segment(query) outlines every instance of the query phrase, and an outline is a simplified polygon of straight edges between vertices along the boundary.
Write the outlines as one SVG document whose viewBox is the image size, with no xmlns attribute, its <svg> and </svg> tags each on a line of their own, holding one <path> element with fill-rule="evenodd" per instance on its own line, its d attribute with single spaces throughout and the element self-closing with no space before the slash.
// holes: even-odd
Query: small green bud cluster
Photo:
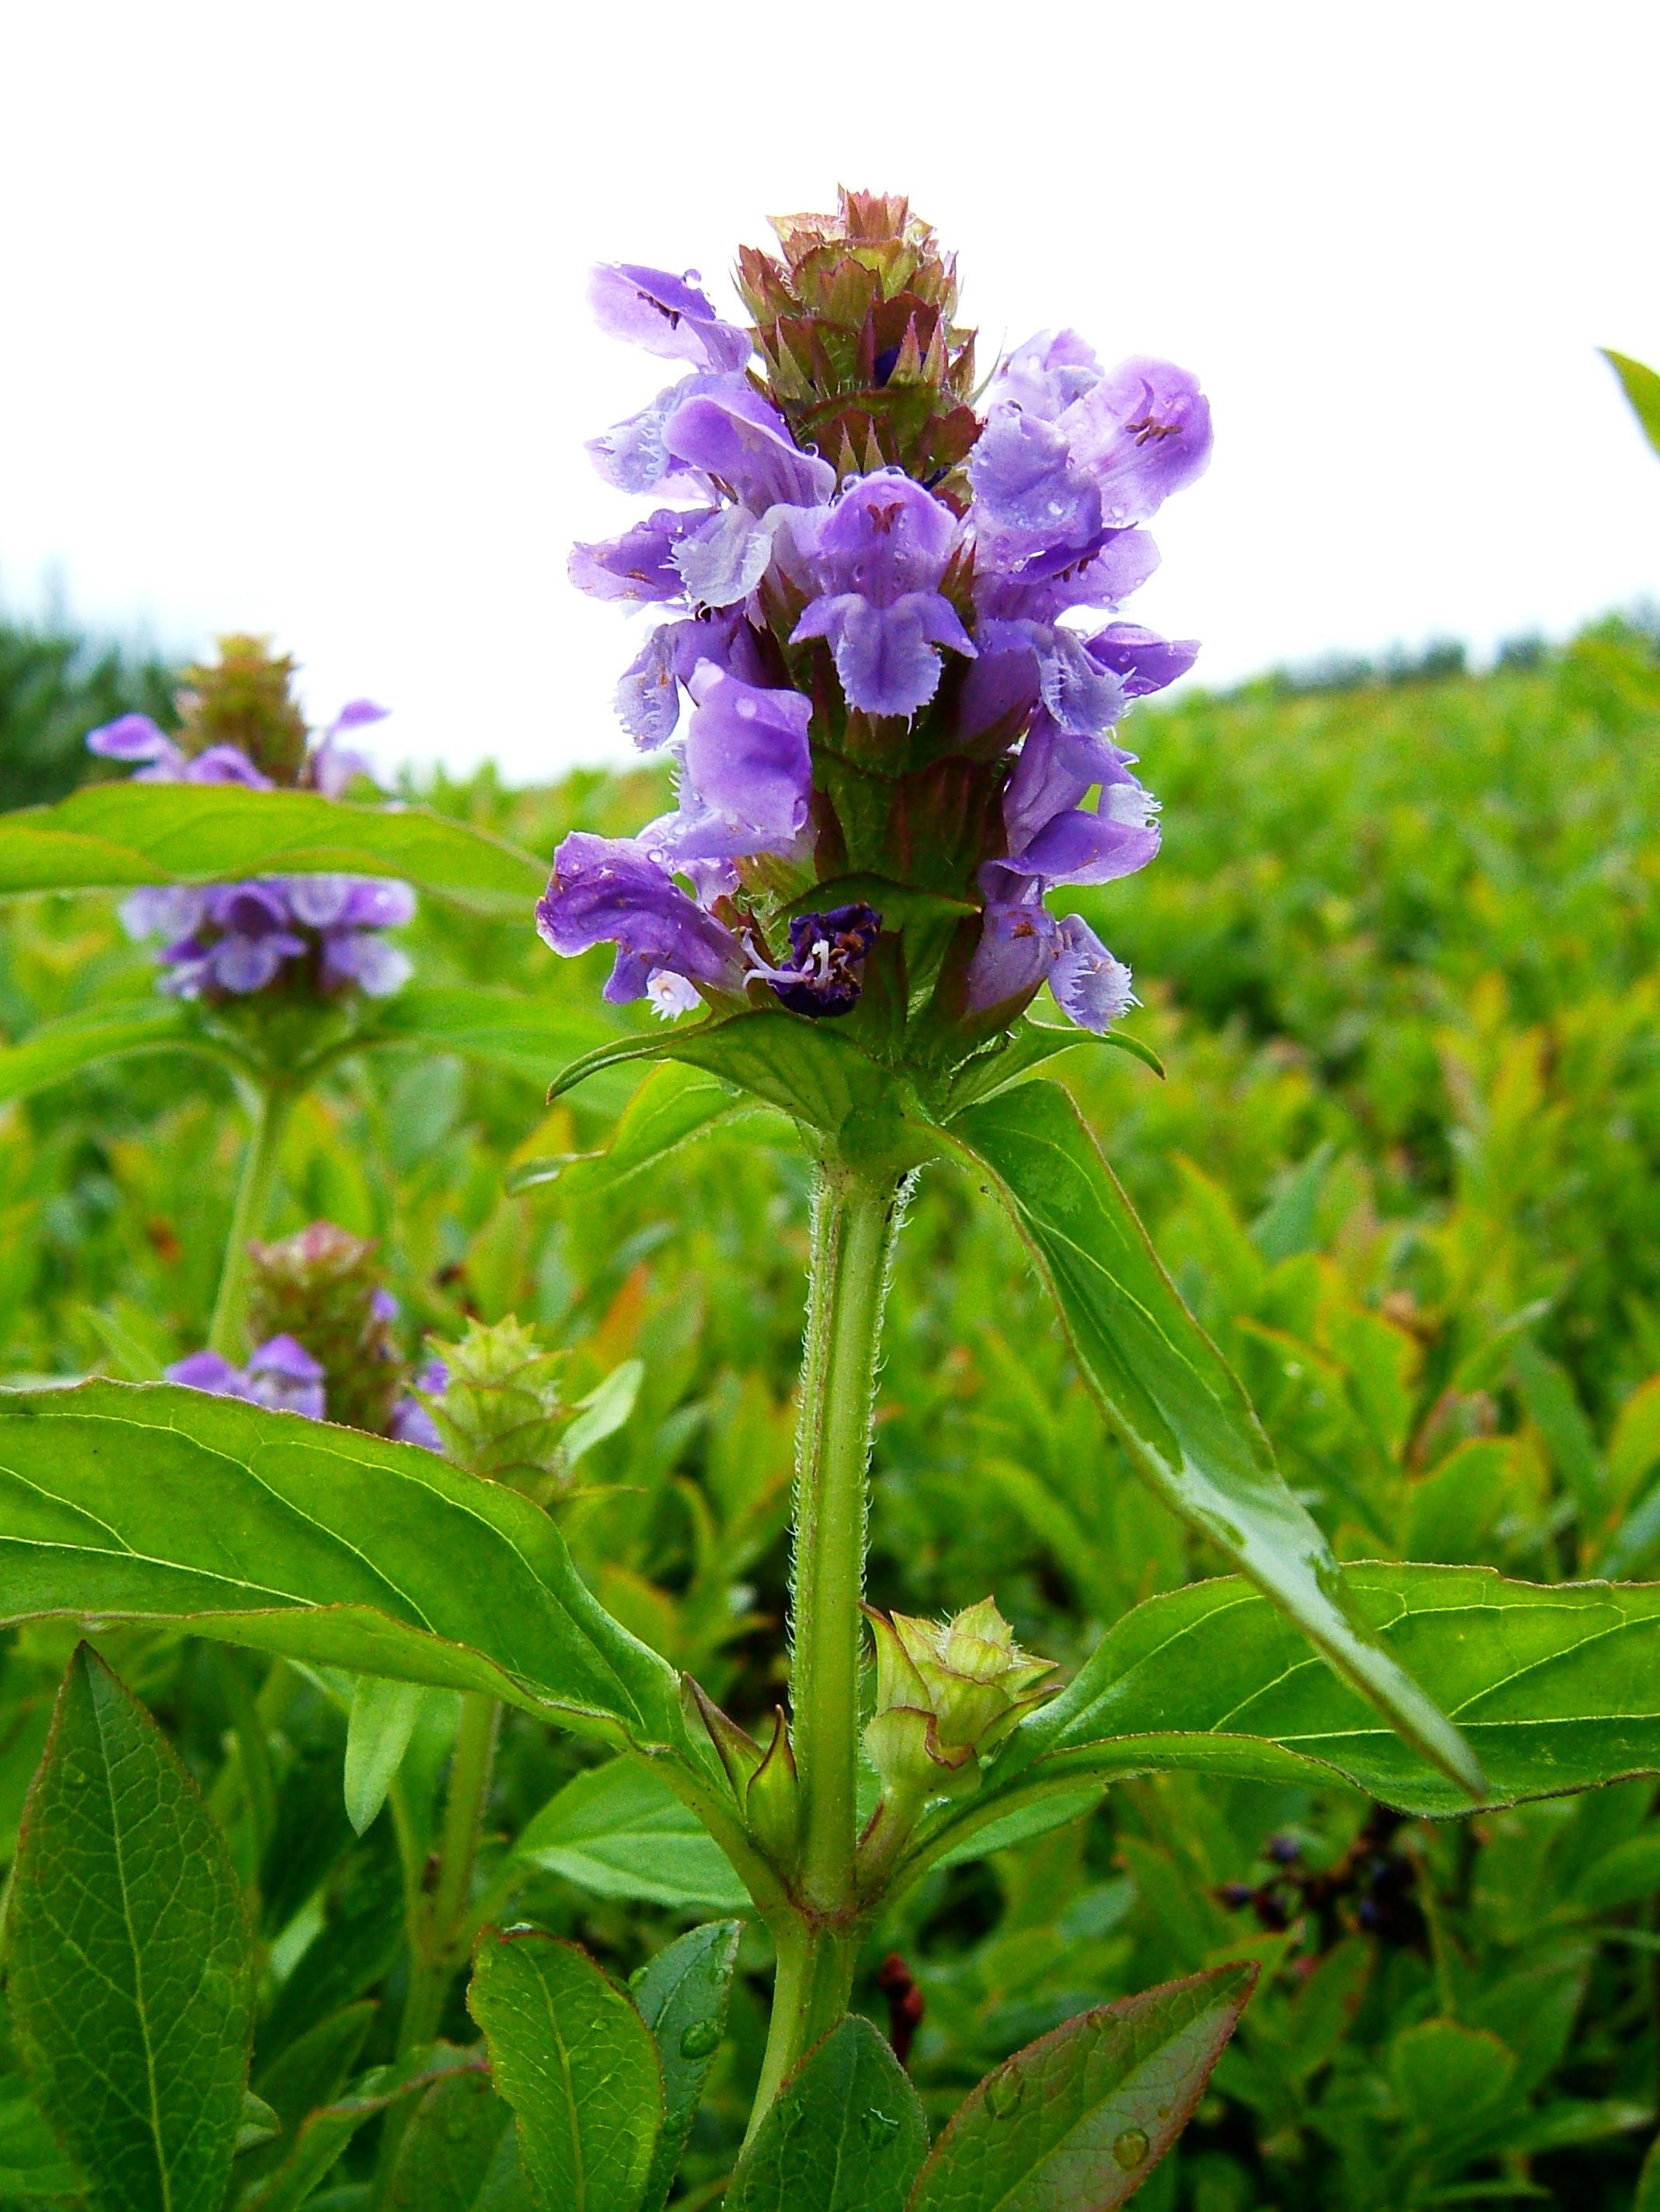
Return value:
<svg viewBox="0 0 1660 2212">
<path fill-rule="evenodd" d="M 941 1623 L 866 1609 L 875 1638 L 878 1674 L 876 1711 L 864 1732 L 864 1747 L 890 1798 L 916 1803 L 931 1796 L 968 1793 L 978 1785 L 982 1763 L 999 1748 L 1025 1712 L 1052 1692 L 1055 1662 L 1022 1652 L 993 1600 L 989 1597 Z"/>
<path fill-rule="evenodd" d="M 432 1347 L 447 1373 L 447 1387 L 440 1393 L 421 1394 L 447 1457 L 469 1471 L 508 1485 L 544 1503 L 564 1487 L 566 1468 L 561 1439 L 570 1419 L 559 1387 L 566 1354 L 543 1349 L 534 1333 L 510 1316 L 490 1327 L 472 1321 L 459 1342 L 434 1342 Z"/>
<path fill-rule="evenodd" d="M 322 1367 L 328 1418 L 377 1435 L 388 1433 L 395 1407 L 408 1389 L 410 1377 L 392 1326 L 397 1311 L 375 1268 L 375 1245 L 330 1222 L 319 1221 L 279 1242 L 251 1243 L 248 1326 L 254 1343 L 284 1335 L 293 1338 Z"/>
</svg>

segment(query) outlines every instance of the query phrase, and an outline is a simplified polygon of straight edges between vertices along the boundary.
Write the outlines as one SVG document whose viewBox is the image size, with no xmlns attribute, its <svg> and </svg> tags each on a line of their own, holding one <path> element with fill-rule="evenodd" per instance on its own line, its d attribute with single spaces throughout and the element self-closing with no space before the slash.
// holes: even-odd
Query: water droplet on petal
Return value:
<svg viewBox="0 0 1660 2212">
<path fill-rule="evenodd" d="M 1023 2076 L 1013 2071 L 1005 2070 L 992 2076 L 986 2086 L 986 2101 L 988 2109 L 995 2118 L 1006 2117 L 1017 2108 L 1024 2096 L 1025 2083 Z"/>
<path fill-rule="evenodd" d="M 897 2119 L 873 2108 L 862 2114 L 860 2121 L 860 2131 L 866 2143 L 875 2149 L 885 2147 L 897 2132 L 900 2124 Z"/>
<path fill-rule="evenodd" d="M 680 2055 L 687 2059 L 697 2059 L 708 2056 L 718 2047 L 722 2039 L 720 2026 L 711 2019 L 692 2022 L 681 2033 L 678 2045 Z"/>
<path fill-rule="evenodd" d="M 1112 2145 L 1112 2154 L 1115 2161 L 1121 2169 L 1129 2171 L 1141 2164 L 1147 2157 L 1150 2147 L 1148 2136 L 1140 2128 L 1131 2128 L 1119 2134 Z"/>
</svg>

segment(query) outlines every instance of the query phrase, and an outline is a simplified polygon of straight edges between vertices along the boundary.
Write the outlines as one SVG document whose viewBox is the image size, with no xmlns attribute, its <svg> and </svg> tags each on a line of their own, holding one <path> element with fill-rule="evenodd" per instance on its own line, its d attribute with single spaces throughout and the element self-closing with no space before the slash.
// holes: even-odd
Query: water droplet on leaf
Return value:
<svg viewBox="0 0 1660 2212">
<path fill-rule="evenodd" d="M 1122 2131 L 1115 2140 L 1111 2149 L 1114 2160 L 1122 2170 L 1129 2171 L 1144 2162 L 1148 2154 L 1150 2147 L 1148 2136 L 1140 2128 L 1132 2128 Z"/>
<path fill-rule="evenodd" d="M 1001 2118 L 1012 2113 L 1018 2106 L 1024 2094 L 1025 2083 L 1022 2076 L 1017 2073 L 1006 2071 L 993 2075 L 986 2086 L 986 2104 L 994 2117 Z"/>
<path fill-rule="evenodd" d="M 708 2056 L 718 2047 L 722 2039 L 719 2025 L 713 2020 L 693 2021 L 681 2033 L 678 2045 L 680 2056 L 689 2059 L 697 2059 Z"/>
<path fill-rule="evenodd" d="M 898 2131 L 900 2123 L 897 2119 L 875 2109 L 870 2109 L 860 2117 L 860 2131 L 866 2143 L 875 2148 L 884 2148 Z"/>
</svg>

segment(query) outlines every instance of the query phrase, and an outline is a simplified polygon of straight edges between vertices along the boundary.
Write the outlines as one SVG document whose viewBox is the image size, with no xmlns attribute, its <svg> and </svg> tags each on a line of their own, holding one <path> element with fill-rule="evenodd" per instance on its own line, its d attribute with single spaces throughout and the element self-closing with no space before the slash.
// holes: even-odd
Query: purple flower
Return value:
<svg viewBox="0 0 1660 2212">
<path fill-rule="evenodd" d="M 714 371 L 735 371 L 745 367 L 752 348 L 748 331 L 722 320 L 702 289 L 698 271 L 689 270 L 682 276 L 635 264 L 611 264 L 595 267 L 590 277 L 589 301 L 599 326 L 610 335 L 631 342 L 660 356 L 688 360 Z"/>
<path fill-rule="evenodd" d="M 648 826 L 639 836 L 643 848 L 673 866 L 688 860 L 725 861 L 764 854 L 789 854 L 799 843 L 808 817 L 812 774 L 807 733 L 812 703 L 799 692 L 755 687 L 706 662 L 696 668 L 688 687 L 695 704 L 684 744 L 678 811 Z"/>
<path fill-rule="evenodd" d="M 988 902 L 982 935 L 967 976 L 967 1011 L 1012 1020 L 1046 981 L 1061 1007 L 1077 1025 L 1098 1032 L 1110 1027 L 1134 1002 L 1130 970 L 1111 955 L 1079 915 L 1058 921 L 1043 906 L 1041 881 L 1009 875 L 1004 880 L 1007 896 Z"/>
<path fill-rule="evenodd" d="M 574 545 L 569 562 L 569 580 L 583 592 L 603 600 L 643 602 L 677 600 L 684 596 L 684 580 L 673 561 L 674 550 L 690 528 L 706 520 L 702 515 L 660 509 L 613 540 Z"/>
<path fill-rule="evenodd" d="M 680 717 L 680 690 L 700 665 L 709 664 L 749 684 L 761 684 L 764 676 L 755 632 L 740 611 L 732 610 L 660 624 L 619 682 L 614 702 L 620 720 L 642 750 L 659 747 L 672 735 Z"/>
<path fill-rule="evenodd" d="M 1098 1033 L 1112 1026 L 1135 1003 L 1131 971 L 1106 949 L 1082 917 L 1073 914 L 1060 922 L 1061 947 L 1049 980 L 1055 1000 L 1079 1026 Z"/>
<path fill-rule="evenodd" d="M 1011 552 L 1006 544 L 977 543 L 974 600 L 980 617 L 1052 623 L 1073 608 L 1115 608 L 1147 580 L 1159 565 L 1157 544 L 1144 530 L 1102 532 L 1087 549 L 1049 549 L 1023 559 L 1008 556 L 1008 565 L 999 565 Z"/>
<path fill-rule="evenodd" d="M 646 407 L 587 442 L 587 449 L 599 475 L 615 488 L 635 495 L 654 490 L 670 496 L 707 495 L 708 487 L 695 470 L 684 467 L 667 452 L 664 437 L 666 425 L 687 400 L 707 390 L 750 389 L 743 377 L 694 374 L 662 390 Z"/>
<path fill-rule="evenodd" d="M 1070 436 L 1073 460 L 1101 492 L 1103 526 L 1114 528 L 1130 526 L 1150 519 L 1166 499 L 1194 481 L 1208 464 L 1213 442 L 1209 406 L 1191 374 L 1160 360 L 1137 356 L 1118 365 L 1059 418 Z"/>
<path fill-rule="evenodd" d="M 864 963 L 881 930 L 881 916 L 866 903 L 860 902 L 793 917 L 788 926 L 793 958 L 789 967 L 766 972 L 781 1002 L 794 1012 L 812 1018 L 836 1018 L 851 1011 L 861 993 Z"/>
<path fill-rule="evenodd" d="M 988 404 L 994 410 L 1010 403 L 1025 415 L 1046 422 L 1054 420 L 1100 382 L 1101 372 L 1095 351 L 1075 331 L 1067 329 L 1058 333 L 1041 332 L 1008 356 L 988 392 Z"/>
<path fill-rule="evenodd" d="M 775 506 L 818 507 L 828 502 L 836 487 L 836 471 L 829 463 L 797 447 L 782 416 L 740 378 L 691 393 L 666 419 L 661 437 L 667 456 L 699 471 L 755 514 Z"/>
<path fill-rule="evenodd" d="M 88 732 L 86 741 L 88 749 L 99 757 L 143 764 L 134 781 L 171 781 L 182 775 L 187 760 L 181 749 L 148 716 L 134 711 Z"/>
<path fill-rule="evenodd" d="M 635 842 L 573 831 L 557 849 L 549 889 L 535 909 L 538 932 L 555 951 L 569 957 L 605 941 L 618 946 L 617 963 L 605 994 L 614 1004 L 646 996 L 652 976 L 660 970 L 712 989 L 733 993 L 742 988 L 745 964 L 738 937 L 678 887 L 666 871 Z"/>
<path fill-rule="evenodd" d="M 348 702 L 325 731 L 307 764 L 312 787 L 326 798 L 338 798 L 356 777 L 372 777 L 371 763 L 365 754 L 340 742 L 343 735 L 386 719 L 389 710 L 367 699 Z"/>
<path fill-rule="evenodd" d="M 949 507 L 897 471 L 882 471 L 850 483 L 833 508 L 796 521 L 794 539 L 818 589 L 792 633 L 792 643 L 818 636 L 829 640 L 843 694 L 852 707 L 875 714 L 912 714 L 933 697 L 941 678 L 941 646 L 973 658 L 976 649 L 952 605 L 938 589 L 956 546 L 958 524 Z"/>
<path fill-rule="evenodd" d="M 291 1335 L 281 1334 L 271 1340 L 253 1352 L 245 1369 L 238 1369 L 217 1353 L 205 1351 L 192 1354 L 166 1369 L 167 1380 L 213 1395 L 228 1396 L 320 1421 L 325 1419 L 324 1369 Z"/>
<path fill-rule="evenodd" d="M 1151 630 L 1129 623 L 1113 623 L 1086 641 L 1086 649 L 1091 659 L 1121 678 L 1126 699 L 1146 696 L 1167 687 L 1192 667 L 1200 650 L 1198 641 L 1167 641 Z"/>
</svg>

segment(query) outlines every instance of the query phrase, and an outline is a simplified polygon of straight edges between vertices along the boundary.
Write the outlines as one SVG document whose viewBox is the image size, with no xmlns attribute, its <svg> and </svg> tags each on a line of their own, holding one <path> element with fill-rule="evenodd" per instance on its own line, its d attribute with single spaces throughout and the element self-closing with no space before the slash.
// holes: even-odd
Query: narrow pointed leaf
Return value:
<svg viewBox="0 0 1660 2212">
<path fill-rule="evenodd" d="M 0 817 L 0 895 L 65 890 L 115 889 L 149 884 L 199 883 L 293 873 L 333 872 L 391 877 L 477 905 L 507 907 L 532 902 L 545 885 L 546 870 L 534 857 L 470 826 L 420 807 L 357 805 L 300 791 L 259 792 L 233 786 L 112 782 L 87 787 L 55 805 L 23 810 Z"/>
<path fill-rule="evenodd" d="M 1049 1060 L 1074 1048 L 1109 1046 L 1131 1055 L 1163 1079 L 1164 1065 L 1152 1048 L 1127 1031 L 1114 1030 L 1096 1033 L 1069 1026 L 1065 1028 L 1027 1019 L 1022 1022 L 1002 1044 L 968 1062 L 953 1081 L 942 1117 L 948 1121 L 973 1104 L 983 1103 L 1024 1079 Z"/>
<path fill-rule="evenodd" d="M 550 1081 L 547 1097 L 550 1103 L 597 1075 L 638 1061 L 659 1060 L 666 1057 L 667 1040 L 662 1036 L 623 1037 L 585 1050 L 562 1067 Z"/>
<path fill-rule="evenodd" d="M 252 1942 L 240 1889 L 226 1847 L 195 1784 L 152 1719 L 85 1644 L 66 1674 L 45 1757 L 26 1808 L 7 1930 L 13 2018 L 45 2112 L 85 2176 L 100 2212 L 218 2212 L 242 2119 L 252 2025 Z"/>
<path fill-rule="evenodd" d="M 178 1002 L 157 998 L 101 1008 L 41 1024 L 17 1043 L 0 1048 L 0 1106 L 58 1083 L 89 1067 L 142 1053 L 162 1050 L 185 1051 L 215 1058 L 222 1056 L 199 1033 L 188 1011 Z"/>
<path fill-rule="evenodd" d="M 866 2019 L 853 2014 L 810 2051 L 780 2093 L 737 2169 L 725 2212 L 901 2212 L 928 2145 L 927 2126 L 918 2096 L 885 2039 Z"/>
<path fill-rule="evenodd" d="M 521 2163 L 532 2195 L 545 2212 L 640 2212 L 664 2111 L 663 2076 L 654 2039 L 634 2002 L 576 1946 L 534 1930 L 511 1935 L 491 1929 L 480 1941 L 467 2002 L 489 2045 L 496 2087 L 516 2113 Z"/>
<path fill-rule="evenodd" d="M 349 1718 L 344 1769 L 344 1791 L 348 1816 L 356 1832 L 362 1836 L 380 1812 L 403 1760 L 425 1698 L 431 1693 L 417 1684 L 361 1674 L 356 1683 Z"/>
<path fill-rule="evenodd" d="M 657 2044 L 665 2082 L 665 2118 L 642 2201 L 642 2212 L 659 2212 L 666 2202 L 711 2069 L 725 2037 L 732 1983 L 742 1929 L 739 1922 L 727 1920 L 693 1929 L 651 1960 L 631 1979 L 630 1992 Z"/>
<path fill-rule="evenodd" d="M 517 2169 L 511 2108 L 496 2094 L 488 2074 L 472 2069 L 450 2075 L 426 2089 L 400 2140 L 384 2194 L 385 2212 L 472 2212 L 492 2191 L 504 2164 Z M 515 2170 L 516 2194 L 529 2202 Z"/>
<path fill-rule="evenodd" d="M 589 1200 L 608 1193 L 689 1145 L 744 1116 L 755 1121 L 768 1112 L 714 1076 L 671 1062 L 654 1067 L 635 1092 L 603 1151 L 526 1163 L 510 1175 L 508 1187 L 513 1192 L 556 1182 L 560 1199 Z M 793 1134 L 780 1119 L 769 1133 L 781 1139 Z"/>
<path fill-rule="evenodd" d="M 833 1024 L 777 1010 L 739 1015 L 672 1033 L 666 1041 L 666 1056 L 706 1071 L 812 1127 L 828 1133 L 838 1132 L 854 1114 L 895 1111 L 893 1079 Z"/>
<path fill-rule="evenodd" d="M 422 1449 L 170 1385 L 92 1382 L 73 1389 L 0 1393 L 0 1619 L 49 1615 L 186 1621 L 198 1633 L 383 1677 L 451 1688 L 478 1688 L 603 1741 L 678 1746 L 684 1733 L 674 1671 L 609 1616 L 580 1581 L 553 1521 L 517 1492 L 462 1472 Z"/>
<path fill-rule="evenodd" d="M 1650 444 L 1660 453 L 1660 374 L 1633 358 L 1608 349 L 1602 349 L 1603 356 L 1615 371 L 1626 395 Z"/>
<path fill-rule="evenodd" d="M 1480 1768 L 1462 1736 L 1346 1601 L 1333 1553 L 1316 1523 L 1290 1492 L 1238 1381 L 1180 1299 L 1116 1179 L 1067 1093 L 1037 1079 L 969 1109 L 943 1135 L 943 1141 L 993 1182 L 1052 1294 L 1084 1375 L 1138 1472 L 1175 1510 L 1238 1565 L 1418 1749 L 1475 1796 L 1485 1787 Z"/>
<path fill-rule="evenodd" d="M 528 1824 L 515 1847 L 516 1856 L 594 1894 L 682 1909 L 748 1911 L 749 1895 L 719 1847 L 654 1768 L 635 1759 L 621 1759 L 575 1776 Z"/>
<path fill-rule="evenodd" d="M 1061 1697 L 1022 1723 L 975 1802 L 934 1823 L 918 1856 L 965 1856 L 964 1845 L 1024 1802 L 1134 1772 L 1172 1767 L 1286 1784 L 1333 1774 L 1406 1813 L 1444 1817 L 1468 1809 L 1463 1792 L 1411 1751 L 1353 1687 L 1323 1666 L 1289 1621 L 1242 1579 L 1229 1577 L 1151 1598 L 1122 1619 Z M 1507 1804 L 1660 1771 L 1660 1584 L 1522 1584 L 1486 1569 L 1389 1563 L 1347 1567 L 1344 1577 L 1353 1607 L 1462 1726 L 1489 1777 L 1489 1802 Z"/>
<path fill-rule="evenodd" d="M 412 2053 L 394 2063 L 369 2069 L 336 2100 L 309 2113 L 281 2163 L 240 2200 L 237 2212 L 296 2212 L 328 2177 L 359 2131 L 372 2121 L 458 2070 L 477 2070 L 477 2053 L 442 2045 Z"/>
<path fill-rule="evenodd" d="M 1257 1969 L 1244 1964 L 1223 1967 L 1134 1996 L 1082 2014 L 1018 2053 L 978 2086 L 945 2130 L 917 2181 L 907 2212 L 1110 2212 L 1130 2197 L 1184 2128 L 1251 1992 Z"/>
</svg>

